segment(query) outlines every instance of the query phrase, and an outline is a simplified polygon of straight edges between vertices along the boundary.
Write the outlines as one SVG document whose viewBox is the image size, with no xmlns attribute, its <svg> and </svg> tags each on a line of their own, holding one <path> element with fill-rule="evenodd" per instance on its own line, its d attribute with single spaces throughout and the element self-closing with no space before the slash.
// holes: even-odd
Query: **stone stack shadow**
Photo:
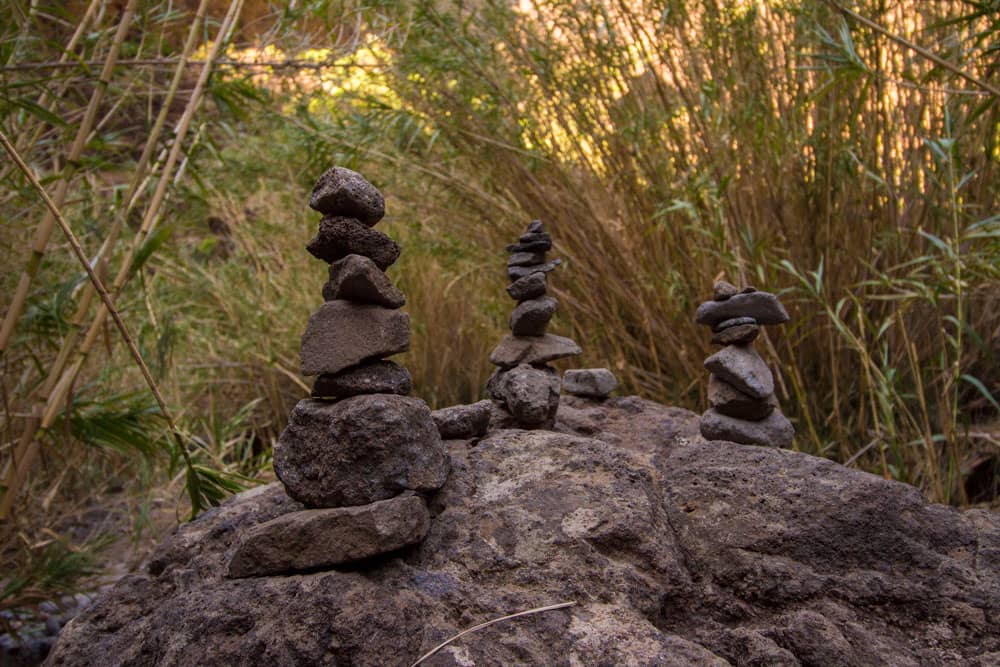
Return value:
<svg viewBox="0 0 1000 667">
<path fill-rule="evenodd" d="M 535 220 L 528 225 L 527 232 L 514 244 L 508 245 L 507 273 L 511 283 L 506 292 L 517 302 L 509 320 L 511 334 L 505 337 L 490 355 L 490 362 L 498 367 L 487 383 L 487 390 L 494 403 L 492 427 L 551 428 L 558 408 L 561 382 L 558 372 L 548 363 L 555 360 L 581 354 L 581 348 L 571 339 L 546 333 L 547 327 L 557 308 L 558 301 L 547 293 L 547 275 L 562 262 L 558 259 L 546 262 L 546 254 L 552 247 L 552 237 L 545 232 L 541 221 Z"/>
<path fill-rule="evenodd" d="M 722 350 L 706 359 L 705 366 L 711 374 L 708 389 L 709 409 L 701 416 L 700 432 L 707 440 L 727 440 L 735 443 L 789 448 L 795 435 L 792 425 L 780 411 L 774 392 L 774 375 L 752 345 L 759 334 L 761 325 L 775 325 L 787 322 L 790 317 L 775 295 L 748 287 L 742 290 L 725 281 L 715 283 L 713 300 L 701 304 L 696 311 L 696 322 L 713 327 L 712 343 L 723 346 Z"/>
<path fill-rule="evenodd" d="M 410 342 L 409 316 L 400 310 L 406 299 L 383 272 L 400 256 L 400 247 L 390 238 L 373 228 L 385 214 L 382 194 L 358 173 L 336 166 L 319 177 L 308 205 L 323 214 L 316 237 L 306 247 L 311 254 L 329 264 L 329 279 L 322 291 L 325 302 L 310 318 L 301 342 L 302 373 L 316 376 L 311 398 L 298 402 L 274 449 L 274 469 L 289 495 L 309 509 L 288 514 L 254 527 L 244 535 L 230 562 L 228 575 L 238 577 L 310 570 L 379 555 L 423 540 L 430 526 L 425 500 L 416 493 L 436 491 L 446 481 L 450 464 L 428 406 L 422 400 L 408 396 L 413 385 L 407 369 L 385 358 L 408 350 Z"/>
</svg>

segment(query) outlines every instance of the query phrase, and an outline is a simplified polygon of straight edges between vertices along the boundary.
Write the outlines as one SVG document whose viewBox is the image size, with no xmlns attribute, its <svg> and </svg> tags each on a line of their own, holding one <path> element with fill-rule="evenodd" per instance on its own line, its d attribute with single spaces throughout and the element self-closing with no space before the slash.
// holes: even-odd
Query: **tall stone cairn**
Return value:
<svg viewBox="0 0 1000 667">
<path fill-rule="evenodd" d="M 322 291 L 325 302 L 310 318 L 301 342 L 302 374 L 316 376 L 310 398 L 298 402 L 274 449 L 274 469 L 289 495 L 308 509 L 258 525 L 243 539 L 230 564 L 230 576 L 236 577 L 315 569 L 378 555 L 423 540 L 429 527 L 428 507 L 419 493 L 435 491 L 445 483 L 450 464 L 427 403 L 409 395 L 413 383 L 407 369 L 385 358 L 408 350 L 410 342 L 409 316 L 400 310 L 406 298 L 383 272 L 400 256 L 400 248 L 392 239 L 373 228 L 384 216 L 383 194 L 356 172 L 336 166 L 319 177 L 308 205 L 324 215 L 306 250 L 329 265 L 329 278 Z"/>
<path fill-rule="evenodd" d="M 490 360 L 498 369 L 487 382 L 487 390 L 494 403 L 494 420 L 497 426 L 515 426 L 523 428 L 551 428 L 558 407 L 561 383 L 559 373 L 547 363 L 561 358 L 578 355 L 582 352 L 575 342 L 567 338 L 546 333 L 547 327 L 559 304 L 555 298 L 547 295 L 547 275 L 562 262 L 558 259 L 546 262 L 546 254 L 552 247 L 552 237 L 544 231 L 542 221 L 536 220 L 528 225 L 527 232 L 514 244 L 508 245 L 507 273 L 511 283 L 506 292 L 518 303 L 508 320 L 512 334 L 505 337 L 491 354 Z"/>
<path fill-rule="evenodd" d="M 705 366 L 710 372 L 708 395 L 710 407 L 701 417 L 700 432 L 707 440 L 724 440 L 744 444 L 789 448 L 794 438 L 794 428 L 780 410 L 774 392 L 774 379 L 771 371 L 752 345 L 762 326 L 786 323 L 790 318 L 776 295 L 748 287 L 741 290 L 726 281 L 715 283 L 713 300 L 701 304 L 696 311 L 696 322 L 712 327 L 712 343 L 722 346 L 720 351 L 706 359 Z"/>
</svg>

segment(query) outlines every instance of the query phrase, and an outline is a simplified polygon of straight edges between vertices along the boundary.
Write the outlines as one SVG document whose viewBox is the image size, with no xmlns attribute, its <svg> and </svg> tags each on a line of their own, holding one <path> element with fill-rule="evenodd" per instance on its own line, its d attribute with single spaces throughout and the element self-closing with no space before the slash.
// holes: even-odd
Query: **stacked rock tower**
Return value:
<svg viewBox="0 0 1000 667">
<path fill-rule="evenodd" d="M 508 245 L 507 275 L 512 282 L 506 291 L 517 303 L 509 319 L 511 335 L 505 337 L 493 351 L 489 360 L 499 368 L 490 378 L 487 389 L 499 414 L 510 419 L 499 419 L 500 425 L 514 425 L 526 428 L 551 427 L 559 403 L 560 379 L 556 370 L 547 364 L 551 361 L 580 354 L 581 350 L 575 342 L 567 338 L 546 333 L 547 327 L 557 308 L 557 299 L 547 295 L 547 275 L 562 262 L 558 259 L 546 262 L 546 254 L 552 247 L 552 237 L 544 231 L 542 221 L 536 220 L 528 225 L 527 232 L 514 244 Z"/>
<path fill-rule="evenodd" d="M 289 495 L 309 508 L 258 526 L 245 538 L 230 565 L 230 576 L 310 569 L 377 555 L 422 540 L 430 526 L 425 500 L 416 492 L 430 492 L 444 485 L 450 465 L 428 405 L 410 396 L 411 378 L 407 369 L 385 358 L 410 348 L 409 316 L 400 310 L 406 299 L 383 272 L 400 256 L 400 248 L 392 239 L 372 228 L 384 216 L 384 199 L 380 192 L 356 172 L 336 166 L 319 177 L 308 205 L 323 214 L 316 237 L 306 247 L 311 254 L 329 264 L 329 279 L 322 291 L 325 302 L 310 318 L 301 343 L 302 373 L 316 376 L 311 397 L 297 403 L 274 449 L 274 469 Z"/>
<path fill-rule="evenodd" d="M 787 322 L 790 317 L 775 295 L 748 287 L 742 290 L 725 281 L 715 283 L 713 300 L 701 304 L 696 311 L 696 323 L 712 326 L 712 343 L 723 346 L 722 350 L 706 359 L 705 366 L 711 374 L 708 389 L 709 409 L 703 414 L 700 424 L 701 435 L 710 440 L 726 440 L 738 443 L 787 448 L 792 444 L 795 429 L 781 412 L 774 394 L 774 379 L 770 370 L 753 346 L 762 325 L 775 325 Z"/>
</svg>

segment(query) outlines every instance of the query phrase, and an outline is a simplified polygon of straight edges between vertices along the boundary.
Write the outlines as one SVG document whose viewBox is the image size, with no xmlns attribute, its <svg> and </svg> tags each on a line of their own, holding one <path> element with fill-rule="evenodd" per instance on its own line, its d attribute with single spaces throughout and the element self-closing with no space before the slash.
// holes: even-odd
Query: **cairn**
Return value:
<svg viewBox="0 0 1000 667">
<path fill-rule="evenodd" d="M 561 383 L 558 372 L 547 363 L 561 358 L 578 355 L 582 351 L 575 342 L 567 338 L 546 333 L 547 327 L 557 308 L 557 299 L 547 295 L 547 275 L 561 263 L 560 259 L 546 261 L 546 254 L 552 247 L 552 237 L 544 231 L 542 221 L 534 220 L 517 242 L 506 247 L 508 252 L 507 273 L 511 283 L 506 292 L 518 303 L 509 318 L 510 332 L 491 353 L 490 361 L 499 368 L 488 381 L 487 390 L 494 403 L 494 421 L 496 426 L 515 426 L 523 428 L 551 428 L 558 407 Z"/>
<path fill-rule="evenodd" d="M 737 443 L 787 448 L 792 444 L 794 428 L 780 410 L 774 394 L 774 379 L 770 370 L 753 346 L 762 325 L 775 325 L 787 322 L 790 317 L 776 296 L 750 287 L 741 290 L 728 282 L 720 281 L 714 285 L 713 300 L 701 304 L 696 311 L 696 323 L 712 326 L 712 344 L 722 345 L 722 350 L 706 359 L 704 366 L 711 372 L 708 389 L 709 409 L 701 416 L 700 429 L 702 436 L 709 440 L 725 440 Z"/>
<path fill-rule="evenodd" d="M 329 279 L 322 291 L 325 302 L 310 318 L 301 342 L 302 374 L 317 376 L 310 397 L 297 403 L 274 449 L 274 469 L 289 495 L 307 508 L 260 524 L 244 536 L 229 565 L 229 576 L 238 577 L 315 569 L 378 555 L 423 540 L 430 525 L 425 500 L 416 493 L 433 491 L 444 485 L 450 464 L 429 407 L 422 400 L 408 396 L 413 385 L 407 369 L 385 358 L 408 350 L 410 341 L 409 316 L 400 310 L 406 299 L 383 272 L 400 256 L 400 247 L 391 239 L 373 228 L 385 214 L 382 194 L 358 173 L 336 166 L 319 177 L 308 205 L 324 215 L 307 251 L 329 264 Z"/>
</svg>

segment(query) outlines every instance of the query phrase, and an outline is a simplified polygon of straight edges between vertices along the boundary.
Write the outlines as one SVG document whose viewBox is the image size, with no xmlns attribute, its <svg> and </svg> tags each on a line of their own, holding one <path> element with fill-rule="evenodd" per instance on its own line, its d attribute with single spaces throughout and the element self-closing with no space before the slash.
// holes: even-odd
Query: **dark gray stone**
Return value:
<svg viewBox="0 0 1000 667">
<path fill-rule="evenodd" d="M 528 266 L 520 266 L 508 267 L 508 277 L 512 280 L 516 280 L 536 272 L 547 273 L 552 271 L 562 263 L 562 260 L 557 258 L 544 264 Z"/>
<path fill-rule="evenodd" d="M 755 421 L 765 419 L 777 406 L 777 400 L 773 393 L 766 399 L 755 398 L 745 393 L 714 375 L 710 375 L 708 390 L 708 398 L 710 406 L 723 415 L 740 419 Z"/>
<path fill-rule="evenodd" d="M 289 495 L 309 507 L 335 507 L 361 505 L 393 497 L 406 490 L 431 491 L 438 489 L 448 476 L 449 462 L 429 408 L 421 399 L 385 394 L 372 394 L 348 398 L 332 403 L 309 399 L 300 401 L 292 411 L 288 425 L 274 446 L 274 469 Z"/>
<path fill-rule="evenodd" d="M 698 324 L 714 326 L 726 320 L 742 317 L 754 317 L 759 324 L 766 325 L 780 324 L 789 321 L 788 313 L 775 295 L 765 292 L 756 291 L 751 293 L 742 293 L 735 295 L 724 301 L 710 301 L 702 303 L 697 309 L 695 319 Z"/>
<path fill-rule="evenodd" d="M 745 324 L 726 328 L 712 335 L 711 339 L 711 343 L 724 346 L 729 345 L 746 345 L 753 342 L 758 336 L 760 332 L 760 327 L 755 324 Z"/>
<path fill-rule="evenodd" d="M 507 253 L 531 252 L 546 252 L 552 249 L 552 242 L 550 237 L 546 234 L 543 235 L 539 234 L 537 240 L 532 240 L 525 242 L 520 242 L 506 246 Z"/>
<path fill-rule="evenodd" d="M 405 303 L 405 296 L 389 279 L 383 271 L 370 259 L 361 255 L 351 254 L 331 264 L 329 268 L 329 281 L 323 286 L 323 298 L 328 301 L 340 299 L 356 303 L 378 305 L 392 309 L 401 308 Z"/>
<path fill-rule="evenodd" d="M 515 336 L 539 336 L 543 335 L 557 308 L 558 302 L 552 297 L 545 296 L 539 298 L 522 301 L 513 311 L 509 319 L 509 325 L 512 332 Z"/>
<path fill-rule="evenodd" d="M 577 369 L 567 370 L 564 374 L 562 382 L 562 388 L 564 392 L 575 395 L 602 399 L 607 397 L 616 387 L 618 383 L 616 378 L 612 372 L 606 368 L 595 368 L 593 369 Z"/>
<path fill-rule="evenodd" d="M 320 176 L 311 194 L 309 206 L 325 215 L 355 218 L 369 226 L 374 226 L 385 214 L 385 204 L 383 195 L 359 173 L 342 167 L 333 167 Z"/>
<path fill-rule="evenodd" d="M 535 272 L 522 277 L 513 282 L 507 289 L 508 294 L 516 301 L 520 302 L 539 297 L 544 296 L 547 290 L 547 283 L 546 274 L 542 272 Z"/>
<path fill-rule="evenodd" d="M 560 379 L 557 372 L 551 368 L 520 365 L 509 370 L 497 372 L 491 380 L 491 393 L 495 399 L 501 400 L 520 426 L 543 426 L 552 424 L 559 404 Z"/>
<path fill-rule="evenodd" d="M 578 345 L 570 339 L 552 334 L 545 334 L 544 336 L 530 337 L 524 337 L 506 336 L 492 352 L 490 358 L 491 363 L 502 368 L 511 368 L 520 364 L 544 364 L 562 358 L 579 355 L 582 351 Z"/>
<path fill-rule="evenodd" d="M 401 252 L 399 245 L 384 234 L 365 225 L 356 219 L 344 217 L 326 217 L 321 220 L 317 236 L 313 238 L 307 246 L 307 250 L 318 259 L 331 263 L 353 254 L 364 256 L 372 260 L 383 272 L 397 260 Z"/>
<path fill-rule="evenodd" d="M 530 222 L 527 228 L 527 232 L 530 234 L 543 233 L 543 224 L 541 220 L 536 219 Z"/>
<path fill-rule="evenodd" d="M 728 328 L 750 324 L 757 324 L 757 320 L 752 317 L 738 317 L 721 322 L 712 327 L 713 332 L 720 332 Z"/>
<path fill-rule="evenodd" d="M 358 305 L 346 301 L 338 300 L 324 303 L 310 318 L 301 342 L 302 374 L 307 375 L 334 374 L 366 360 L 378 359 L 407 351 L 410 343 L 409 315 L 401 311 L 366 305 Z"/>
<path fill-rule="evenodd" d="M 720 281 L 715 283 L 713 290 L 713 299 L 716 301 L 724 301 L 737 294 L 740 290 L 734 285 L 725 281 Z"/>
<path fill-rule="evenodd" d="M 325 509 L 309 509 L 283 515 L 253 527 L 243 535 L 228 566 L 227 576 L 231 578 L 283 574 L 324 569 L 390 552 L 421 541 L 428 532 L 430 520 L 425 501 L 417 495 L 406 495 L 359 506 Z"/>
<path fill-rule="evenodd" d="M 791 447 L 794 437 L 794 428 L 786 417 L 777 409 L 773 410 L 764 420 L 750 421 L 727 416 L 714 409 L 710 409 L 702 415 L 700 426 L 701 435 L 707 440 L 722 440 L 742 444 L 774 447 L 786 449 Z"/>
<path fill-rule="evenodd" d="M 523 266 L 527 267 L 544 264 L 546 255 L 542 252 L 522 252 L 513 254 L 508 258 L 507 267 L 518 266 Z"/>
<path fill-rule="evenodd" d="M 492 404 L 491 400 L 485 400 L 469 405 L 458 405 L 444 408 L 431 413 L 442 439 L 469 439 L 483 436 L 489 428 Z"/>
<path fill-rule="evenodd" d="M 336 400 L 362 394 L 387 394 L 408 395 L 412 389 L 412 379 L 408 369 L 394 362 L 388 361 L 367 362 L 334 374 L 320 374 L 314 383 L 311 394 L 313 398 L 331 400 Z"/>
<path fill-rule="evenodd" d="M 758 399 L 766 399 L 773 394 L 774 388 L 773 375 L 763 360 L 752 346 L 733 346 L 728 346 L 706 359 L 704 363 L 705 368 L 740 391 Z"/>
</svg>

